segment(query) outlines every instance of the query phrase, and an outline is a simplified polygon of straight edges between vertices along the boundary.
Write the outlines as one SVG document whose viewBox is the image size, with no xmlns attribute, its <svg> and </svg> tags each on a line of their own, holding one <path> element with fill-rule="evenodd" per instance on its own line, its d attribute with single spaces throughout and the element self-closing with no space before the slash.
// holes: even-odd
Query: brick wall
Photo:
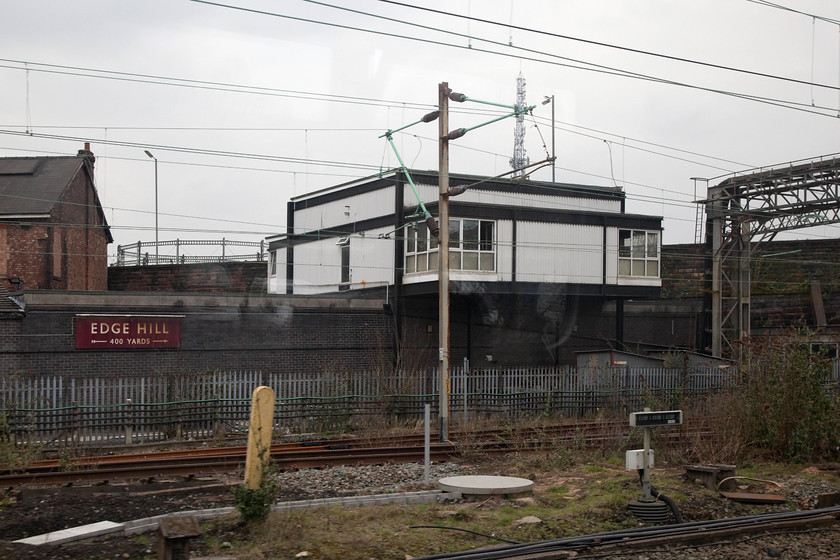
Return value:
<svg viewBox="0 0 840 560">
<path fill-rule="evenodd" d="M 3 244 L 7 251 L 0 252 L 0 257 L 4 260 L 0 269 L 5 276 L 21 278 L 21 287 L 30 290 L 52 289 L 65 290 L 103 290 L 107 288 L 107 237 L 104 229 L 90 226 L 102 225 L 89 177 L 83 170 L 73 179 L 56 205 L 50 218 L 34 225 L 30 220 L 27 225 L 1 224 Z M 13 290 L 18 289 L 3 278 L 5 288 Z"/>
<path fill-rule="evenodd" d="M 267 266 L 265 262 L 224 262 L 216 263 L 122 267 L 108 267 L 108 291 L 151 291 L 184 292 L 240 293 L 266 294 L 266 284 Z"/>
<path fill-rule="evenodd" d="M 383 357 L 389 361 L 392 354 L 391 320 L 380 302 L 359 303 L 348 300 L 326 301 L 322 300 L 292 301 L 285 297 L 182 294 L 122 294 L 40 291 L 23 293 L 28 311 L 23 319 L 0 321 L 0 374 L 118 375 L 129 374 L 156 374 L 218 370 L 257 370 L 280 373 L 352 369 L 371 369 L 382 366 Z M 181 315 L 180 349 L 80 350 L 75 349 L 74 317 L 79 314 Z"/>
<path fill-rule="evenodd" d="M 64 193 L 52 217 L 54 242 L 59 250 L 49 252 L 47 264 L 51 278 L 50 287 L 54 289 L 77 290 L 107 290 L 107 238 L 103 228 L 90 226 L 102 226 L 97 207 L 95 196 L 86 173 L 82 170 L 73 180 Z M 53 258 L 61 258 L 63 262 L 59 263 L 54 262 Z M 61 276 L 54 275 L 54 271 L 61 271 Z"/>
</svg>

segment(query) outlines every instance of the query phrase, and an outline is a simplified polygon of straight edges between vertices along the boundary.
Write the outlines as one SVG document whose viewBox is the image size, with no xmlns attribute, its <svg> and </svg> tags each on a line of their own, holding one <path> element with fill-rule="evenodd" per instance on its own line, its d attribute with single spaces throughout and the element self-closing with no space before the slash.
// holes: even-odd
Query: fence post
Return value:
<svg viewBox="0 0 840 560">
<path fill-rule="evenodd" d="M 71 429 L 71 442 L 76 446 L 79 442 L 79 419 L 80 411 L 78 405 L 78 401 L 73 401 L 73 417 Z"/>
<path fill-rule="evenodd" d="M 182 424 L 183 410 L 183 402 L 180 398 L 176 404 L 176 416 L 175 437 L 177 441 L 181 441 L 183 438 L 183 428 Z"/>
<path fill-rule="evenodd" d="M 126 413 L 124 417 L 124 422 L 125 444 L 128 445 L 132 445 L 133 443 L 132 411 L 132 399 L 128 398 L 126 400 Z"/>
<path fill-rule="evenodd" d="M 468 393 L 467 389 L 468 379 L 469 361 L 465 356 L 464 360 L 463 371 L 463 386 L 462 384 L 463 392 L 463 424 L 466 429 L 467 423 L 467 407 Z"/>
</svg>

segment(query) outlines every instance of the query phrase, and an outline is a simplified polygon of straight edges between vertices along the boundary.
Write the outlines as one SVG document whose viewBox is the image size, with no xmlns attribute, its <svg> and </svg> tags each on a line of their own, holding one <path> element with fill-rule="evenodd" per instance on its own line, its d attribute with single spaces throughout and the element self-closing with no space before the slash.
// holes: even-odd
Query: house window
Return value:
<svg viewBox="0 0 840 560">
<path fill-rule="evenodd" d="M 481 271 L 490 272 L 495 271 L 495 223 L 491 221 L 471 219 L 449 219 L 449 270 Z M 405 268 L 405 273 L 422 272 L 438 269 L 439 247 L 436 239 L 430 233 L 425 223 L 420 223 L 407 228 Z"/>
<path fill-rule="evenodd" d="M 659 232 L 639 230 L 619 230 L 619 276 L 644 277 L 659 277 Z"/>
<path fill-rule="evenodd" d="M 277 272 L 277 255 L 276 251 L 271 251 L 269 254 L 269 276 L 276 276 Z"/>
</svg>

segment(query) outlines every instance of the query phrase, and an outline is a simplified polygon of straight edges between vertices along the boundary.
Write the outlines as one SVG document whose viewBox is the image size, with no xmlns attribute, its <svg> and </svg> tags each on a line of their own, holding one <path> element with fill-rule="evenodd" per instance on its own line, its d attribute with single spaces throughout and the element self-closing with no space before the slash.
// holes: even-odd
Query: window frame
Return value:
<svg viewBox="0 0 840 560">
<path fill-rule="evenodd" d="M 471 218 L 449 218 L 449 269 L 458 271 L 486 273 L 495 273 L 498 262 L 496 236 L 498 229 L 495 220 L 486 220 Z M 404 270 L 406 274 L 433 272 L 438 270 L 439 245 L 436 238 L 431 235 L 424 221 L 407 226 L 405 239 Z M 465 228 L 469 228 L 469 232 L 475 231 L 475 235 L 465 236 Z M 463 268 L 466 261 L 474 264 L 468 268 Z"/>
<path fill-rule="evenodd" d="M 618 229 L 617 276 L 625 278 L 661 278 L 661 232 L 657 230 L 625 229 Z"/>
</svg>

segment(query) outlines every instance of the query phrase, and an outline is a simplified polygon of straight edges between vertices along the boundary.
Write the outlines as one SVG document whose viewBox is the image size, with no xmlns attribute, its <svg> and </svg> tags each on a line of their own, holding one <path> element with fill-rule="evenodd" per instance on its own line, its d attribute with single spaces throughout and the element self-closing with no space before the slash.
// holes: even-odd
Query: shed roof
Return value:
<svg viewBox="0 0 840 560">
<path fill-rule="evenodd" d="M 0 285 L 0 318 L 19 317 L 23 316 L 24 312 L 23 304 L 18 300 L 4 287 Z"/>
</svg>

